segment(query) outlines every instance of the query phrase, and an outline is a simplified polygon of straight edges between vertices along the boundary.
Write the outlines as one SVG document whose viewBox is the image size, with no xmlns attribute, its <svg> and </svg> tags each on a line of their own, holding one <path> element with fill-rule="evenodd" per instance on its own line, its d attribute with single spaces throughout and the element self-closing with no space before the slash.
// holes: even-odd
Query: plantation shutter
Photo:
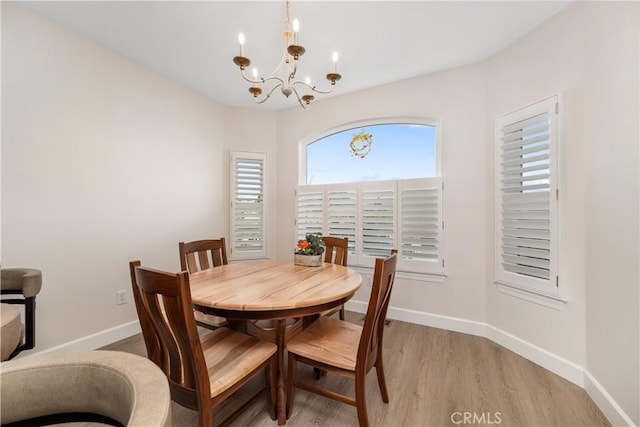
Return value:
<svg viewBox="0 0 640 427">
<path fill-rule="evenodd" d="M 557 96 L 501 117 L 496 122 L 496 130 L 498 181 L 496 187 L 497 232 L 497 280 L 503 283 L 544 293 L 557 294 L 557 246 L 558 242 L 557 223 Z"/>
<path fill-rule="evenodd" d="M 400 234 L 400 254 L 402 259 L 426 261 L 440 265 L 442 261 L 443 230 L 442 217 L 442 196 L 443 188 L 442 177 L 416 180 L 404 180 L 399 182 L 400 218 L 399 226 Z"/>
<path fill-rule="evenodd" d="M 347 237 L 349 240 L 349 253 L 355 253 L 355 247 L 357 227 L 357 191 L 352 188 L 347 188 L 341 189 L 340 187 L 332 186 L 333 190 L 327 190 L 327 235 L 338 237 Z"/>
<path fill-rule="evenodd" d="M 264 202 L 265 163 L 266 155 L 262 153 L 232 152 L 231 165 L 231 210 L 230 214 L 231 222 L 231 241 L 230 250 L 232 259 L 246 259 L 266 257 Z"/>
<path fill-rule="evenodd" d="M 297 213 L 296 217 L 297 231 L 297 240 L 305 239 L 306 234 L 324 232 L 324 194 L 322 186 L 300 186 L 297 191 Z"/>
<path fill-rule="evenodd" d="M 362 230 L 362 251 L 363 255 L 375 257 L 386 257 L 394 247 L 396 234 L 395 219 L 395 212 L 396 208 L 395 203 L 395 181 L 387 181 L 389 182 L 363 183 L 360 202 L 361 206 Z"/>
<path fill-rule="evenodd" d="M 307 233 L 321 232 L 324 236 L 349 237 L 350 265 L 369 267 L 373 265 L 372 257 L 387 257 L 392 249 L 399 249 L 398 271 L 444 275 L 443 252 L 444 235 L 443 224 L 443 179 L 439 178 L 429 178 L 320 185 L 300 185 L 297 190 L 297 239 L 303 239 Z"/>
</svg>

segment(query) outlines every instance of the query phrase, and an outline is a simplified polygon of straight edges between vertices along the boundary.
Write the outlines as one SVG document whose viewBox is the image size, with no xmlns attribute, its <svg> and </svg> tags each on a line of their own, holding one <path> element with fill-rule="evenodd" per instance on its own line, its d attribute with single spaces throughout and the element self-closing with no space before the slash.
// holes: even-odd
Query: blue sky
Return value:
<svg viewBox="0 0 640 427">
<path fill-rule="evenodd" d="M 346 182 L 384 180 L 407 178 L 432 177 L 436 175 L 435 128 L 431 126 L 407 124 L 381 124 L 354 128 L 325 137 L 307 146 L 307 184 L 322 184 Z M 352 155 L 350 145 L 351 139 L 361 131 L 373 135 L 371 149 L 364 159 Z"/>
</svg>

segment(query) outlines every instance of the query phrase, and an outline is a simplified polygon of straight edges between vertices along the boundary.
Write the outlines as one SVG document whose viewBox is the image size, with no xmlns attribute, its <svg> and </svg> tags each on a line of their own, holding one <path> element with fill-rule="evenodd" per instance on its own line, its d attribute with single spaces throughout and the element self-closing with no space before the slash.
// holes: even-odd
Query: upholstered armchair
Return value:
<svg viewBox="0 0 640 427">
<path fill-rule="evenodd" d="M 83 352 L 50 354 L 25 357 L 0 363 L 0 423 L 4 425 L 9 423 L 22 422 L 26 425 L 46 425 L 68 423 L 97 423 L 101 425 L 119 425 L 137 427 L 171 426 L 171 398 L 167 379 L 163 372 L 152 362 L 142 356 L 116 351 L 89 351 Z"/>
<path fill-rule="evenodd" d="M 34 349 L 35 345 L 35 307 L 36 295 L 40 292 L 42 283 L 42 275 L 40 270 L 27 268 L 8 268 L 1 269 L 0 292 L 2 299 L 0 307 L 1 327 L 1 338 L 0 360 L 11 359 L 24 350 Z M 24 323 L 21 319 L 21 311 L 12 305 L 16 304 L 24 305 Z"/>
</svg>

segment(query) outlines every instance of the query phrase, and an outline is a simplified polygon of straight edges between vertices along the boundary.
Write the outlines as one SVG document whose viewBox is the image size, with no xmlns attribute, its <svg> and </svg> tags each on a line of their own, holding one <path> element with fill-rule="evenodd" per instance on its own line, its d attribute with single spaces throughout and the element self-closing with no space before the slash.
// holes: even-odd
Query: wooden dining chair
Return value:
<svg viewBox="0 0 640 427">
<path fill-rule="evenodd" d="M 187 271 L 191 274 L 206 269 L 228 264 L 226 249 L 226 242 L 224 236 L 219 239 L 212 239 L 192 241 L 187 243 L 179 242 L 180 261 L 182 271 Z"/>
<path fill-rule="evenodd" d="M 173 274 L 141 267 L 140 261 L 132 261 L 130 265 L 131 280 L 136 307 L 149 359 L 159 366 L 168 378 L 172 400 L 183 406 L 198 411 L 200 427 L 212 427 L 213 410 L 257 374 L 266 370 L 268 385 L 255 394 L 240 408 L 232 413 L 222 424 L 228 423 L 237 417 L 244 408 L 255 401 L 268 388 L 271 417 L 275 419 L 276 390 L 275 385 L 277 347 L 273 344 L 226 328 L 220 328 L 199 336 L 193 313 L 188 272 Z"/>
<path fill-rule="evenodd" d="M 366 406 L 365 381 L 367 373 L 375 366 L 383 402 L 388 403 L 389 399 L 384 375 L 382 355 L 384 323 L 395 276 L 397 257 L 397 251 L 393 250 L 391 256 L 385 259 L 376 259 L 371 295 L 363 326 L 329 317 L 321 317 L 289 342 L 286 347 L 288 353 L 287 418 L 292 414 L 296 387 L 345 403 L 356 406 L 359 426 L 369 426 Z M 355 398 L 339 394 L 296 379 L 298 362 L 312 366 L 321 370 L 336 373 L 355 380 Z"/>
<path fill-rule="evenodd" d="M 188 242 L 179 242 L 179 253 L 181 270 L 186 271 L 190 274 L 203 270 L 219 266 L 228 264 L 225 237 L 218 239 L 214 239 L 200 240 Z M 195 320 L 198 326 L 213 329 L 228 325 L 227 319 L 221 317 L 212 315 L 208 315 L 194 309 Z"/>
<path fill-rule="evenodd" d="M 325 251 L 324 262 L 338 264 L 343 266 L 347 266 L 348 246 L 349 241 L 347 237 L 341 238 L 338 237 L 324 236 L 323 239 L 325 243 Z M 338 312 L 340 320 L 345 320 L 345 312 L 344 305 L 340 306 L 322 313 L 323 316 L 330 316 Z"/>
<path fill-rule="evenodd" d="M 324 262 L 338 264 L 343 266 L 347 266 L 348 246 L 349 241 L 347 237 L 341 238 L 338 237 L 324 236 L 323 239 L 325 243 L 325 251 Z"/>
</svg>

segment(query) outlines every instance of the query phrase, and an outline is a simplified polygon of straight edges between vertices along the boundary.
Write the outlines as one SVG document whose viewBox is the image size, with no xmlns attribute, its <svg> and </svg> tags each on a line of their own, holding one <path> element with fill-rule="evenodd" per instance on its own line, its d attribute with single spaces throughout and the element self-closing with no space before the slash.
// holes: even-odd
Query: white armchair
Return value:
<svg viewBox="0 0 640 427">
<path fill-rule="evenodd" d="M 29 350 L 35 348 L 35 313 L 36 295 L 40 292 L 42 283 L 42 275 L 40 270 L 28 268 L 6 268 L 1 270 L 0 291 L 2 302 L 0 306 L 1 322 L 1 338 L 0 360 L 11 359 L 24 350 Z M 21 321 L 20 309 L 16 308 L 17 303 L 24 306 L 24 321 Z"/>
<path fill-rule="evenodd" d="M 171 426 L 171 397 L 166 376 L 154 363 L 143 357 L 128 353 L 112 351 L 90 351 L 86 352 L 53 354 L 26 357 L 0 363 L 0 424 L 55 417 L 55 423 L 68 422 L 94 422 L 105 417 L 124 426 L 139 427 Z"/>
</svg>

